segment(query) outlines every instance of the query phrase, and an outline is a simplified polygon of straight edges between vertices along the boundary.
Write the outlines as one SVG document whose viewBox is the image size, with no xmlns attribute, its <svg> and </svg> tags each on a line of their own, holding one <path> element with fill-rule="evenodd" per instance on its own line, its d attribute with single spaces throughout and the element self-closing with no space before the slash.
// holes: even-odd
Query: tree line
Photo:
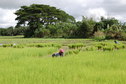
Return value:
<svg viewBox="0 0 126 84">
<path fill-rule="evenodd" d="M 46 38 L 54 37 L 73 38 L 94 38 L 99 40 L 106 39 L 113 39 L 126 40 L 126 24 L 124 23 L 120 23 L 119 20 L 116 19 L 112 17 L 113 18 L 108 18 L 100 17 L 102 18 L 98 21 L 94 20 L 93 18 L 89 18 L 82 16 L 82 20 L 80 21 L 76 21 L 75 18 L 64 11 L 48 5 L 38 4 L 33 4 L 29 6 L 21 6 L 21 8 L 15 12 L 15 16 L 16 14 L 17 16 L 16 20 L 18 21 L 17 25 L 14 27 L 4 28 L 0 28 L 0 35 L 3 36 L 11 36 L 20 35 L 24 35 L 24 37 L 37 37 L 41 38 L 48 37 Z"/>
</svg>

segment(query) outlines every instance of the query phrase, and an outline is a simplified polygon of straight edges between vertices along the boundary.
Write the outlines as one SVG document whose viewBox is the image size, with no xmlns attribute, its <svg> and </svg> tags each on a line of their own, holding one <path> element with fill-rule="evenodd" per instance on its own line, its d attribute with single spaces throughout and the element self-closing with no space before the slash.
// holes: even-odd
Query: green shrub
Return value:
<svg viewBox="0 0 126 84">
<path fill-rule="evenodd" d="M 40 44 L 36 44 L 35 47 L 44 47 L 46 45 Z"/>
<path fill-rule="evenodd" d="M 22 45 L 17 45 L 13 46 L 13 48 L 24 48 L 24 46 Z"/>
<path fill-rule="evenodd" d="M 65 55 L 69 55 L 73 54 L 73 51 L 69 51 L 65 53 Z"/>
<path fill-rule="evenodd" d="M 92 51 L 97 50 L 97 47 L 93 46 L 88 46 L 87 48 L 86 46 L 86 51 Z"/>
<path fill-rule="evenodd" d="M 69 51 L 64 54 L 66 55 L 77 54 L 82 50 L 79 49 L 75 49 L 73 50 L 69 50 Z"/>
<path fill-rule="evenodd" d="M 63 45 L 59 44 L 52 44 L 52 47 L 62 48 L 60 47 Z"/>
<path fill-rule="evenodd" d="M 113 49 L 113 47 L 111 46 L 104 46 L 103 49 L 103 51 L 112 51 Z"/>
<path fill-rule="evenodd" d="M 96 45 L 95 47 L 99 50 L 103 49 L 103 45 Z"/>
<path fill-rule="evenodd" d="M 103 51 L 116 49 L 124 49 L 125 47 L 125 45 L 120 43 L 121 44 L 110 43 L 106 43 L 100 42 L 102 43 L 95 44 L 95 47 L 99 50 L 103 50 Z M 88 48 L 88 50 L 89 50 L 89 49 Z"/>
<path fill-rule="evenodd" d="M 12 44 L 3 44 L 2 47 L 12 47 L 14 45 Z"/>
<path fill-rule="evenodd" d="M 84 47 L 84 44 L 82 43 L 77 43 L 75 44 L 70 44 L 67 46 L 71 49 L 75 49 L 78 48 L 76 49 Z"/>
<path fill-rule="evenodd" d="M 106 36 L 105 35 L 102 31 L 98 31 L 94 33 L 94 39 L 99 41 L 104 40 Z"/>
<path fill-rule="evenodd" d="M 116 39 L 126 41 L 126 33 L 124 32 L 118 32 L 115 37 Z"/>
<path fill-rule="evenodd" d="M 123 44 L 116 44 L 114 45 L 115 49 L 124 49 L 125 47 L 125 45 Z"/>
</svg>

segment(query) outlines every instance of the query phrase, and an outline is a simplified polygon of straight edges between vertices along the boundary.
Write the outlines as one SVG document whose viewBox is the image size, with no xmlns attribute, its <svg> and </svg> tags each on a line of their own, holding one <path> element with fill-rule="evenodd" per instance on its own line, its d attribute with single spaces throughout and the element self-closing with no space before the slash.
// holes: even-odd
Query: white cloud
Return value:
<svg viewBox="0 0 126 84">
<path fill-rule="evenodd" d="M 86 16 L 91 17 L 92 17 L 97 20 L 100 19 L 101 16 L 105 16 L 103 17 L 107 18 L 107 14 L 105 10 L 102 8 L 92 8 L 94 9 L 90 9 L 87 11 L 88 15 Z"/>
<path fill-rule="evenodd" d="M 0 8 L 0 12 L 1 10 L 0 15 L 1 15 L 0 22 L 0 27 L 4 27 L 15 26 L 16 22 L 15 20 L 16 16 L 14 14 L 15 10 L 3 9 Z"/>
<path fill-rule="evenodd" d="M 61 8 L 60 9 L 65 11 L 71 15 L 73 15 L 77 20 L 81 20 L 81 17 L 84 16 L 91 16 L 96 18 L 94 19 L 98 19 L 101 16 L 107 17 L 108 16 L 114 16 L 118 19 L 122 21 L 125 21 L 126 9 L 125 10 L 126 6 L 126 0 L 1 0 L 0 3 L 0 27 L 10 26 L 12 25 L 13 27 L 16 23 L 16 21 L 14 20 L 16 16 L 12 13 L 14 13 L 16 9 L 20 8 L 20 6 L 25 5 L 29 5 L 34 3 L 35 4 L 45 4 L 57 7 L 57 8 Z"/>
<path fill-rule="evenodd" d="M 124 16 L 118 15 L 114 15 L 110 17 L 115 17 L 117 19 L 122 22 L 126 22 L 126 16 L 124 19 Z"/>
<path fill-rule="evenodd" d="M 120 0 L 121 4 L 126 5 L 126 0 Z"/>
</svg>

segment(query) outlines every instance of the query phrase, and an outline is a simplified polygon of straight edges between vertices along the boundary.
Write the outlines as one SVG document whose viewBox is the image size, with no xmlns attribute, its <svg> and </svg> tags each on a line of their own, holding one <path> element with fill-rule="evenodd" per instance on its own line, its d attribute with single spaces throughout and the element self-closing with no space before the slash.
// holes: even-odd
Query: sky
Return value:
<svg viewBox="0 0 126 84">
<path fill-rule="evenodd" d="M 126 22 L 126 0 L 0 0 L 0 27 L 6 27 L 15 26 L 17 22 L 16 20 L 15 22 L 16 15 L 13 13 L 17 12 L 15 11 L 21 8 L 20 7 L 25 5 L 28 6 L 32 4 L 44 4 L 52 6 L 54 6 L 59 9 L 63 10 L 69 14 L 73 16 L 74 16 L 77 21 L 82 19 L 82 16 L 91 17 L 92 17 L 97 20 L 102 16 L 106 17 L 106 18 L 110 17 L 114 17 L 119 20 L 123 22 Z"/>
</svg>

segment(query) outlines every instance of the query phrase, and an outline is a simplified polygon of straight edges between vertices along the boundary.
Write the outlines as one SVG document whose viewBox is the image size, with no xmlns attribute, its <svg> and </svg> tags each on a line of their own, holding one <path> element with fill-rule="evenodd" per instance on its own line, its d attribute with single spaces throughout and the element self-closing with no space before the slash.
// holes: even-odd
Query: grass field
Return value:
<svg viewBox="0 0 126 84">
<path fill-rule="evenodd" d="M 51 54 L 58 51 L 58 47 L 54 47 L 50 46 L 52 47 L 40 47 L 42 48 L 32 47 L 17 48 L 9 47 L 0 47 L 0 84 L 126 84 L 126 79 L 125 81 L 126 75 L 126 60 L 125 62 L 126 56 L 126 49 L 117 49 L 109 51 L 98 50 L 94 50 L 86 51 L 82 49 L 79 53 L 75 54 L 69 54 L 63 57 L 59 57 L 53 58 L 52 59 Z M 93 45 L 93 43 L 100 43 L 89 39 L 41 39 L 37 38 L 37 39 L 18 38 L 8 37 L 0 37 L 0 41 L 2 44 L 11 43 L 21 44 L 40 43 L 61 43 L 63 47 L 64 46 L 68 45 L 66 44 L 83 43 L 89 46 L 89 45 Z M 106 41 L 109 42 L 113 42 L 111 41 Z M 74 50 L 76 49 L 71 49 Z"/>
</svg>

